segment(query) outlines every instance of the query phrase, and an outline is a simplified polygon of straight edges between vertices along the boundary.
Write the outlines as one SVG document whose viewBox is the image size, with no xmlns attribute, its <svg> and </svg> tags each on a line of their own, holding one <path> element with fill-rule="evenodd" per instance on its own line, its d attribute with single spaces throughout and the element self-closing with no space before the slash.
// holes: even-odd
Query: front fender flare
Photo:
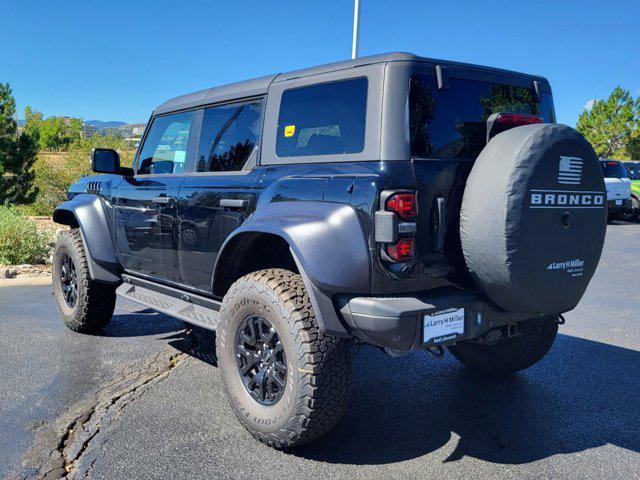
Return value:
<svg viewBox="0 0 640 480">
<path fill-rule="evenodd" d="M 53 221 L 57 223 L 72 226 L 78 226 L 82 236 L 89 265 L 90 275 L 93 280 L 109 283 L 116 283 L 120 282 L 121 267 L 112 240 L 104 207 L 100 198 L 94 195 L 86 194 L 79 194 L 70 200 L 59 205 L 53 212 Z"/>
<path fill-rule="evenodd" d="M 366 293 L 370 292 L 371 276 L 371 268 L 368 244 L 357 213 L 351 205 L 322 202 L 296 201 L 294 202 L 275 202 L 264 205 L 254 212 L 244 224 L 233 232 L 225 241 L 217 258 L 214 270 L 214 279 L 218 274 L 218 269 L 225 254 L 226 247 L 239 235 L 251 232 L 273 234 L 281 237 L 287 242 L 305 283 L 321 329 L 327 333 L 343 336 L 348 333 L 338 318 L 330 296 L 339 293 Z"/>
</svg>

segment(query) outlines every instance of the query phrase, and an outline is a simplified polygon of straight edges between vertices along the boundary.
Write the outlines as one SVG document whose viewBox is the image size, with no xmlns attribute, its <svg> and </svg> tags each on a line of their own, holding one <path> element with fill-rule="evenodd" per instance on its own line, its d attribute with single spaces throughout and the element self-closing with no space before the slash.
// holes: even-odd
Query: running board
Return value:
<svg viewBox="0 0 640 480">
<path fill-rule="evenodd" d="M 157 284 L 141 278 L 123 274 L 123 283 L 116 290 L 117 295 L 155 310 L 209 330 L 216 330 L 219 322 L 219 312 L 220 302 L 205 297 L 162 285 Z"/>
</svg>

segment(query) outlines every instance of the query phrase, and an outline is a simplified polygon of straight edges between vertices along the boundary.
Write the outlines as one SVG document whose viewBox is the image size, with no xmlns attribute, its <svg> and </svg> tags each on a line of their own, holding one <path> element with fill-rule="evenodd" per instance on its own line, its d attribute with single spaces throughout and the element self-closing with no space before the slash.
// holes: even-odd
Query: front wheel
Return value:
<svg viewBox="0 0 640 480">
<path fill-rule="evenodd" d="M 558 329 L 558 323 L 553 319 L 530 319 L 519 324 L 519 335 L 501 340 L 493 344 L 484 344 L 469 342 L 464 342 L 448 347 L 450 352 L 463 364 L 481 373 L 500 376 L 512 374 L 516 372 L 530 367 L 542 359 L 553 345 Z"/>
<path fill-rule="evenodd" d="M 249 274 L 236 281 L 225 296 L 220 310 L 221 318 L 217 333 L 218 364 L 230 403 L 239 420 L 252 435 L 265 444 L 278 448 L 295 446 L 316 439 L 331 430 L 339 420 L 346 408 L 349 396 L 353 361 L 352 342 L 347 339 L 329 336 L 319 330 L 311 304 L 300 275 L 281 269 L 268 269 Z"/>
<path fill-rule="evenodd" d="M 99 283 L 90 279 L 88 263 L 81 234 L 77 228 L 59 234 L 57 240 L 53 255 L 52 268 L 52 282 L 57 308 L 64 323 L 71 330 L 84 333 L 95 333 L 104 327 L 111 319 L 114 311 L 116 298 L 114 286 Z"/>
</svg>

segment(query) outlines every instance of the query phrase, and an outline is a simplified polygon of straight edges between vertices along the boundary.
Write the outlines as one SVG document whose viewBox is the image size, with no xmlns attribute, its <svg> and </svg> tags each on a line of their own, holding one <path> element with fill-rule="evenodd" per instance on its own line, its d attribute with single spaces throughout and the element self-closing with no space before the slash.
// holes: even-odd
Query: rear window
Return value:
<svg viewBox="0 0 640 480">
<path fill-rule="evenodd" d="M 613 161 L 605 161 L 601 162 L 600 161 L 603 171 L 605 177 L 614 178 L 627 178 L 627 174 L 625 169 L 620 162 Z"/>
<path fill-rule="evenodd" d="M 302 156 L 359 153 L 364 150 L 367 93 L 367 78 L 362 78 L 352 79 L 286 90 L 283 93 L 279 112 L 276 151 L 278 157 Z"/>
<path fill-rule="evenodd" d="M 486 144 L 486 121 L 491 114 L 498 112 L 533 114 L 542 116 L 546 122 L 555 122 L 551 95 L 543 93 L 540 102 L 534 101 L 533 90 L 521 87 L 455 78 L 448 79 L 448 89 L 439 90 L 434 75 L 413 75 L 410 80 L 409 107 L 409 117 L 411 152 L 412 157 L 435 158 L 462 158 L 475 159 Z"/>
</svg>

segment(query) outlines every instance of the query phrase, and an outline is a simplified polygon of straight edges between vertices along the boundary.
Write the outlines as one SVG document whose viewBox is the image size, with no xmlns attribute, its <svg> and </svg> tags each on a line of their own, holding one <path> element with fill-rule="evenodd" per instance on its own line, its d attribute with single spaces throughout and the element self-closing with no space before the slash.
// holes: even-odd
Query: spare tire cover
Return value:
<svg viewBox="0 0 640 480">
<path fill-rule="evenodd" d="M 537 124 L 514 128 L 493 137 L 476 160 L 466 184 L 461 208 L 460 225 L 461 242 L 466 264 L 479 287 L 497 305 L 508 311 L 535 314 L 558 314 L 572 309 L 577 305 L 596 269 L 602 251 L 606 229 L 606 193 L 602 170 L 595 153 L 583 136 L 570 127 L 554 124 Z"/>
</svg>

